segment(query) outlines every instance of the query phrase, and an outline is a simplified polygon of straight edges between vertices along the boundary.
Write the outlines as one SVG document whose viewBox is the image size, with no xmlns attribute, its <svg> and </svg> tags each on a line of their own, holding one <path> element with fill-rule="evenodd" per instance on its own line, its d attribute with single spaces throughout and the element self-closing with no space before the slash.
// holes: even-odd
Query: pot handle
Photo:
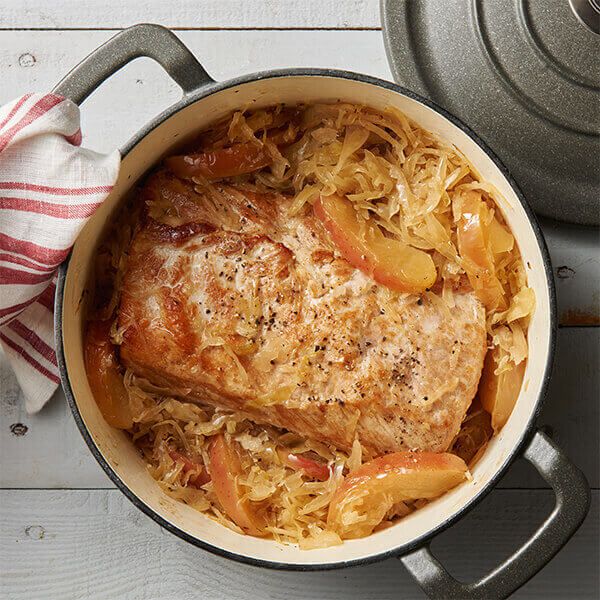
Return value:
<svg viewBox="0 0 600 600">
<path fill-rule="evenodd" d="M 553 511 L 531 538 L 512 556 L 481 580 L 473 583 L 462 583 L 453 578 L 430 551 L 429 544 L 402 557 L 401 560 L 412 576 L 430 598 L 465 600 L 474 599 L 488 600 L 506 598 L 542 569 L 571 537 L 582 523 L 589 509 L 590 497 L 589 487 L 584 475 L 546 435 L 538 430 L 523 452 L 523 457 L 533 464 L 545 481 L 551 485 L 556 497 L 556 503 Z"/>
<path fill-rule="evenodd" d="M 173 80 L 181 87 L 185 95 L 214 82 L 202 66 L 187 48 L 170 30 L 156 24 L 139 24 L 131 27 L 120 32 L 94 51 L 67 74 L 54 89 L 53 92 L 68 98 L 79 105 L 104 81 L 121 68 L 138 57 L 148 57 L 159 63 Z"/>
</svg>

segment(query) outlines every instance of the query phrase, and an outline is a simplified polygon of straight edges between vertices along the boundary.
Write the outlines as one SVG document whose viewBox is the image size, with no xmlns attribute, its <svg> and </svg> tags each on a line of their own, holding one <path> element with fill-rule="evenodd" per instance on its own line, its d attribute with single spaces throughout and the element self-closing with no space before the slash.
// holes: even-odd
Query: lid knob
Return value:
<svg viewBox="0 0 600 600">
<path fill-rule="evenodd" d="M 595 33 L 600 35 L 600 0 L 569 0 L 570 7 L 579 21 L 589 29 Z"/>
</svg>

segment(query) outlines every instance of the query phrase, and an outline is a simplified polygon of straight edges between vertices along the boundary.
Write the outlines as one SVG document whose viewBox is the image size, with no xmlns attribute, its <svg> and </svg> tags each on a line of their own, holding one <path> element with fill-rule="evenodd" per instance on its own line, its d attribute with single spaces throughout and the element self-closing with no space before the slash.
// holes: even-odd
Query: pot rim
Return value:
<svg viewBox="0 0 600 600">
<path fill-rule="evenodd" d="M 248 565 L 286 571 L 323 571 L 370 564 L 392 557 L 399 557 L 424 545 L 434 537 L 455 523 L 484 499 L 495 486 L 518 456 L 532 434 L 544 400 L 552 370 L 556 343 L 557 313 L 555 288 L 549 252 L 538 222 L 530 206 L 509 171 L 486 143 L 462 121 L 432 101 L 398 84 L 367 75 L 344 70 L 313 68 L 290 68 L 269 70 L 249 74 L 219 82 L 211 82 L 186 95 L 179 101 L 169 107 L 136 133 L 120 150 L 123 159 L 152 131 L 182 109 L 207 97 L 233 87 L 262 80 L 290 77 L 322 77 L 346 79 L 384 88 L 417 101 L 441 115 L 473 140 L 492 161 L 506 179 L 524 209 L 536 239 L 542 257 L 549 296 L 549 332 L 546 363 L 535 408 L 523 429 L 518 442 L 510 451 L 504 461 L 485 485 L 454 514 L 424 534 L 404 544 L 365 557 L 330 563 L 291 563 L 259 559 L 227 550 L 192 535 L 166 520 L 149 506 L 126 485 L 104 457 L 95 443 L 82 417 L 71 387 L 63 348 L 62 315 L 65 282 L 71 253 L 59 268 L 55 300 L 54 323 L 57 358 L 63 390 L 78 428 L 92 454 L 113 483 L 136 507 L 162 527 L 190 544 L 217 555 Z"/>
</svg>

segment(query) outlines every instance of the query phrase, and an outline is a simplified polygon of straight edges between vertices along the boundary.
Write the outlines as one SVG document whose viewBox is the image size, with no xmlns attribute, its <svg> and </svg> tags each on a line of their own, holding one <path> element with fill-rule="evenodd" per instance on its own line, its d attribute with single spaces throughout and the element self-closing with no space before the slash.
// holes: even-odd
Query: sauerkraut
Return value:
<svg viewBox="0 0 600 600">
<path fill-rule="evenodd" d="M 292 215 L 307 211 L 320 197 L 339 196 L 350 201 L 362 229 L 428 254 L 435 268 L 434 283 L 423 292 L 450 311 L 455 306 L 455 294 L 472 288 L 486 308 L 488 345 L 494 356 L 488 379 L 509 371 L 527 360 L 527 326 L 536 304 L 517 245 L 499 209 L 499 193 L 479 176 L 466 157 L 450 144 L 418 126 L 397 110 L 378 111 L 364 106 L 340 103 L 293 107 L 278 106 L 252 111 L 237 111 L 197 136 L 184 157 L 166 160 L 171 169 L 193 176 L 196 187 L 209 195 L 216 181 L 224 177 L 259 191 L 276 191 L 293 196 Z M 339 533 L 328 525 L 329 504 L 347 476 L 363 466 L 363 450 L 356 440 L 350 453 L 273 427 L 255 424 L 244 415 L 183 401 L 129 371 L 121 370 L 133 424 L 127 430 L 146 460 L 151 474 L 168 495 L 180 500 L 238 532 L 249 532 L 308 549 L 343 543 Z M 142 207 L 127 205 L 98 252 L 94 318 L 113 322 L 129 247 Z M 483 408 L 476 398 L 450 450 L 470 465 L 480 457 L 493 432 L 490 418 L 494 398 Z M 391 506 L 376 529 L 384 528 L 420 506 L 424 500 L 410 499 Z M 235 485 L 237 507 L 229 508 L 219 491 Z M 151 205 L 166 220 L 178 220 L 168 205 Z M 110 331 L 112 342 L 118 348 L 123 336 L 115 321 Z M 218 439 L 230 450 L 218 457 L 210 455 Z M 229 467 L 229 473 L 216 473 L 216 463 Z M 390 290 L 390 303 L 401 292 Z M 282 401 L 278 398 L 264 398 L 265 403 Z M 358 511 L 352 518 L 365 520 Z"/>
</svg>

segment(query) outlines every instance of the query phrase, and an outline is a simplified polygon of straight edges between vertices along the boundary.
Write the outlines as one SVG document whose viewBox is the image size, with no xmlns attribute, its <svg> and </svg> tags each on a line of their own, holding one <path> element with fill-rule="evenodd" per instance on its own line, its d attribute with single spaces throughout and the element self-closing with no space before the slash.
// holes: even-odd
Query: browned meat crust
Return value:
<svg viewBox="0 0 600 600">
<path fill-rule="evenodd" d="M 475 394 L 486 350 L 485 310 L 472 292 L 456 294 L 456 306 L 451 310 L 431 294 L 421 297 L 395 294 L 377 285 L 338 256 L 322 226 L 311 214 L 290 217 L 288 197 L 258 194 L 248 189 L 223 186 L 210 193 L 197 193 L 191 185 L 160 171 L 150 178 L 142 193 L 149 207 L 147 219 L 132 242 L 117 323 L 125 336 L 120 350 L 122 362 L 137 374 L 170 389 L 176 396 L 245 412 L 255 421 L 271 424 L 348 450 L 356 436 L 369 453 L 377 454 L 404 449 L 443 451 L 449 447 Z"/>
</svg>

